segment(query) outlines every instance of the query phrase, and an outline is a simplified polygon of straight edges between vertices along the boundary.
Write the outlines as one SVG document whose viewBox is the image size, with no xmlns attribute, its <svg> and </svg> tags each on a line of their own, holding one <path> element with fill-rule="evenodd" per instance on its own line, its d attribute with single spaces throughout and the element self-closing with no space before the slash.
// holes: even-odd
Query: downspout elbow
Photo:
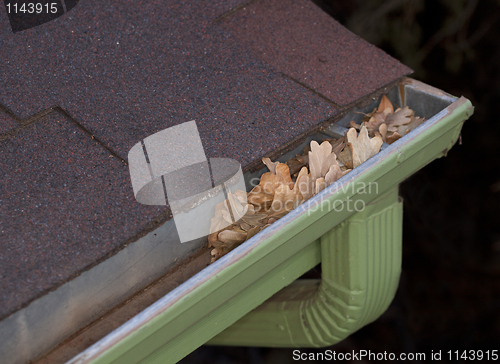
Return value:
<svg viewBox="0 0 500 364">
<path fill-rule="evenodd" d="M 388 307 L 394 296 L 398 286 L 401 269 L 402 245 L 402 205 L 396 189 L 379 198 L 321 237 L 321 252 L 322 278 L 318 280 L 298 280 L 280 291 L 207 343 L 211 345 L 227 345 L 273 347 L 323 347 L 332 345 L 344 339 L 362 327 L 377 319 Z"/>
</svg>

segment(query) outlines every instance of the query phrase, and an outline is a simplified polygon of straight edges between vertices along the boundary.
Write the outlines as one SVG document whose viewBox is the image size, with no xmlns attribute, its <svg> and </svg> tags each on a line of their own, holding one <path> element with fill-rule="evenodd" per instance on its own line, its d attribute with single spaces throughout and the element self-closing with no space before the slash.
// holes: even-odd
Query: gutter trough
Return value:
<svg viewBox="0 0 500 364">
<path fill-rule="evenodd" d="M 415 80 L 406 78 L 387 95 L 393 104 L 410 107 L 418 115 L 427 119 L 422 125 L 390 145 L 384 145 L 380 152 L 279 220 L 197 274 L 68 362 L 72 364 L 95 363 L 175 363 L 203 344 L 291 347 L 318 347 L 331 345 L 342 340 L 360 328 L 377 319 L 387 308 L 395 295 L 401 271 L 402 243 L 402 202 L 398 195 L 398 184 L 435 159 L 444 156 L 459 138 L 463 122 L 473 114 L 473 105 L 464 97 L 457 98 Z M 348 113 L 344 118 L 322 131 L 323 136 L 343 135 L 350 121 L 362 118 L 356 111 L 370 112 L 379 101 L 375 101 L 365 108 Z M 318 280 L 297 280 L 300 276 L 320 263 L 322 267 L 322 278 Z M 282 162 L 302 149 L 303 145 L 281 157 Z"/>
</svg>

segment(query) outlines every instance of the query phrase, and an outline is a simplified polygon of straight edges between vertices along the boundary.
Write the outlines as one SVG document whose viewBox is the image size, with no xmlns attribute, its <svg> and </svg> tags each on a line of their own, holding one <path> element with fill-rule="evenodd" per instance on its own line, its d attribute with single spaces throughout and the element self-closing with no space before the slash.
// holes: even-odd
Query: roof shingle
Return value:
<svg viewBox="0 0 500 364">
<path fill-rule="evenodd" d="M 6 17 L 0 16 L 2 67 L 0 71 L 0 104 L 12 111 L 21 119 L 55 106 L 62 108 L 72 119 L 54 112 L 0 142 L 0 256 L 1 296 L 0 319 L 75 276 L 121 248 L 143 230 L 150 221 L 167 212 L 165 208 L 143 206 L 134 200 L 127 167 L 109 153 L 104 146 L 125 160 L 132 146 L 149 135 L 182 122 L 196 120 L 207 157 L 226 157 L 237 159 L 244 167 L 338 114 L 339 108 L 355 102 L 410 72 L 408 68 L 346 30 L 309 1 L 253 1 L 247 4 L 240 0 L 214 1 L 81 1 L 67 14 L 41 26 L 11 34 Z M 0 114 L 0 133 L 6 132 L 17 123 Z M 90 138 L 82 127 L 97 138 L 103 145 Z M 238 5 L 238 11 L 227 13 Z"/>
</svg>

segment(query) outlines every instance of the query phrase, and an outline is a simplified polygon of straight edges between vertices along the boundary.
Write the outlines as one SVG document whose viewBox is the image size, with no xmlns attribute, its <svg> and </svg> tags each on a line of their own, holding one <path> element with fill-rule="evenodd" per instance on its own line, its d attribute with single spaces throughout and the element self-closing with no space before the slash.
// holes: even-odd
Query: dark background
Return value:
<svg viewBox="0 0 500 364">
<path fill-rule="evenodd" d="M 415 70 L 413 77 L 457 96 L 464 95 L 475 105 L 475 114 L 465 123 L 462 133 L 462 145 L 455 145 L 447 157 L 435 161 L 401 184 L 400 194 L 404 198 L 403 267 L 399 289 L 388 311 L 378 320 L 330 349 L 340 352 L 370 350 L 374 352 L 414 353 L 451 350 L 500 350 L 500 158 L 500 124 L 498 116 L 500 107 L 500 0 L 315 0 L 323 9 L 356 34 L 384 50 Z M 291 349 L 202 347 L 184 359 L 182 363 L 293 363 Z M 305 348 L 304 353 L 317 351 Z"/>
</svg>

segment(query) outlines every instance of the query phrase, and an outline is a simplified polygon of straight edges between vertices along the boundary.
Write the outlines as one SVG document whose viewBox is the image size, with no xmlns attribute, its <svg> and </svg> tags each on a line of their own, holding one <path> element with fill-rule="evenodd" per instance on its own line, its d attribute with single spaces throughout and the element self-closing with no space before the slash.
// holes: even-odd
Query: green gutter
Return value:
<svg viewBox="0 0 500 364">
<path fill-rule="evenodd" d="M 332 345 L 342 340 L 358 329 L 375 320 L 387 309 L 396 292 L 400 276 L 402 252 L 402 202 L 398 200 L 398 189 L 394 189 L 386 195 L 374 201 L 361 212 L 357 213 L 321 237 L 321 259 L 322 276 L 320 280 L 313 279 L 299 280 L 286 287 L 210 341 L 207 344 L 218 345 L 297 347 L 318 347 Z"/>
<path fill-rule="evenodd" d="M 396 201 L 397 186 L 406 178 L 436 158 L 445 155 L 458 138 L 463 122 L 474 112 L 471 103 L 465 98 L 456 99 L 438 90 L 407 78 L 403 83 L 401 99 L 414 109 L 411 98 L 422 99 L 429 104 L 420 106 L 438 113 L 409 134 L 398 140 L 290 213 L 202 271 L 73 359 L 68 363 L 174 363 L 213 338 L 211 343 L 230 344 L 261 345 L 258 336 L 264 333 L 257 328 L 267 314 L 276 325 L 274 332 L 277 338 L 268 337 L 267 345 L 284 346 L 322 346 L 336 342 L 377 317 L 390 302 L 399 279 L 401 239 L 401 204 Z M 321 261 L 324 268 L 323 282 L 295 283 L 248 316 L 238 321 L 279 291 L 293 282 Z M 362 201 L 368 206 L 364 213 L 338 208 L 348 201 Z M 360 191 L 350 186 L 371 183 L 378 183 L 378 189 Z M 300 322 L 300 314 L 304 312 L 309 329 Z M 243 330 L 255 330 L 247 335 Z M 287 334 L 277 335 L 277 329 Z"/>
</svg>

